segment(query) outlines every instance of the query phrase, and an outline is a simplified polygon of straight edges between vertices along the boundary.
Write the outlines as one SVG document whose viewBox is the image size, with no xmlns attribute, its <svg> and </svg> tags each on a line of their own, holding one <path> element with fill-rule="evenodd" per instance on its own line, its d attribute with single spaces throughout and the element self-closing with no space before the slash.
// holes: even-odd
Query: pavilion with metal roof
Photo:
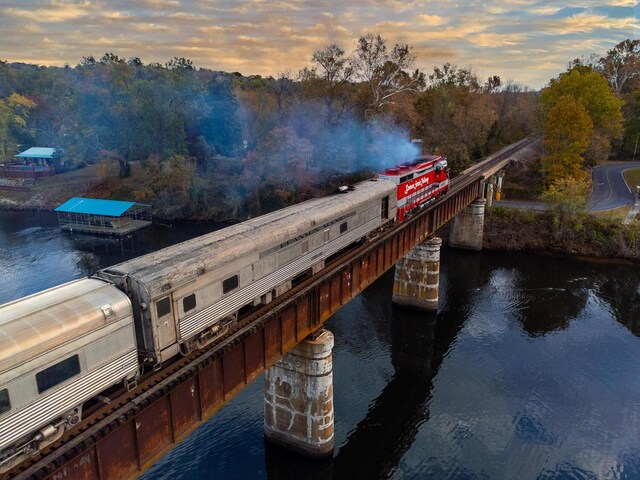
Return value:
<svg viewBox="0 0 640 480">
<path fill-rule="evenodd" d="M 32 147 L 14 156 L 18 158 L 37 159 L 54 159 L 60 156 L 60 149 L 55 148 L 37 147 Z"/>
<path fill-rule="evenodd" d="M 55 209 L 58 215 L 60 228 L 67 231 L 121 236 L 127 234 L 151 224 L 150 205 L 127 201 L 121 201 L 76 197 L 75 196 Z"/>
<path fill-rule="evenodd" d="M 0 177 L 15 178 L 34 179 L 56 175 L 56 167 L 60 162 L 62 154 L 62 148 L 32 147 L 14 156 L 17 160 L 4 164 L 0 164 Z"/>
</svg>

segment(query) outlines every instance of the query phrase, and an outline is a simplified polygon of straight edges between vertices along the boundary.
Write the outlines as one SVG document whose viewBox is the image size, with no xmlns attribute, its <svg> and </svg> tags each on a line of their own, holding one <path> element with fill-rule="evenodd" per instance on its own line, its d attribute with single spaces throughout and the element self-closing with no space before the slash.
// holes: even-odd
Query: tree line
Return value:
<svg viewBox="0 0 640 480">
<path fill-rule="evenodd" d="M 594 162 L 612 149 L 620 155 L 630 152 L 630 133 L 639 120 L 626 112 L 612 128 L 608 110 L 589 111 L 592 98 L 577 95 L 584 77 L 588 86 L 598 78 L 605 90 L 586 90 L 599 98 L 606 89 L 616 101 L 625 96 L 626 111 L 634 111 L 627 96 L 637 103 L 636 75 L 618 67 L 610 51 L 610 64 L 579 61 L 540 93 L 493 76 L 483 80 L 470 69 L 447 63 L 427 74 L 415 68 L 416 54 L 410 45 L 390 44 L 378 35 L 362 35 L 349 53 L 335 43 L 313 53 L 308 66 L 295 73 L 287 71 L 268 77 L 198 68 L 187 58 L 174 58 L 163 64 L 144 64 L 140 58 L 123 59 L 110 52 L 97 59 L 89 55 L 74 67 L 50 67 L 0 62 L 0 160 L 9 161 L 18 150 L 31 146 L 58 146 L 64 148 L 64 168 L 79 168 L 92 163 L 116 167 L 121 180 L 110 180 L 110 196 L 153 202 L 157 212 L 166 217 L 237 218 L 263 213 L 312 196 L 338 182 L 357 179 L 425 152 L 446 156 L 455 174 L 488 153 L 542 129 L 551 143 L 545 145 L 548 161 L 543 167 L 548 179 L 565 176 L 554 165 L 572 164 L 568 157 Z M 567 117 L 576 118 L 583 133 L 580 146 L 588 140 L 587 150 L 566 142 Z M 637 56 L 636 42 L 615 48 L 632 56 Z M 586 121 L 578 105 L 587 110 L 591 124 Z M 622 59 L 626 69 L 631 61 Z"/>
</svg>

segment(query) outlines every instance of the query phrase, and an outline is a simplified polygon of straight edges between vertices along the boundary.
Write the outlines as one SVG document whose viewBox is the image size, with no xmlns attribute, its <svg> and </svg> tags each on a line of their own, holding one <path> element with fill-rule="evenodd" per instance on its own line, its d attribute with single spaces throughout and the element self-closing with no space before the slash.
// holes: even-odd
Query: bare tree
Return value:
<svg viewBox="0 0 640 480">
<path fill-rule="evenodd" d="M 627 39 L 617 45 L 612 49 L 608 51 L 606 56 L 600 58 L 599 63 L 603 73 L 607 78 L 614 92 L 619 96 L 625 91 L 630 91 L 640 80 L 640 40 L 633 40 Z"/>
<path fill-rule="evenodd" d="M 288 112 L 292 105 L 296 87 L 290 70 L 285 70 L 287 71 L 280 72 L 277 77 L 270 82 L 269 88 L 275 99 L 276 107 L 278 114 L 280 126 L 284 125 Z"/>
<path fill-rule="evenodd" d="M 369 92 L 367 116 L 376 115 L 386 106 L 395 105 L 398 98 L 404 93 L 416 93 L 425 87 L 425 78 L 423 73 L 417 69 L 411 73 L 407 72 L 413 68 L 416 57 L 413 52 L 413 48 L 408 45 L 402 45 L 396 44 L 390 51 L 384 39 L 379 35 L 368 34 L 359 38 L 352 60 L 355 76 L 369 86 Z"/>
<path fill-rule="evenodd" d="M 312 57 L 312 61 L 318 65 L 319 72 L 315 68 L 314 70 L 323 81 L 326 90 L 325 94 L 329 125 L 337 125 L 348 106 L 349 87 L 353 74 L 353 67 L 344 50 L 336 44 L 331 44 L 323 49 L 315 52 Z"/>
</svg>

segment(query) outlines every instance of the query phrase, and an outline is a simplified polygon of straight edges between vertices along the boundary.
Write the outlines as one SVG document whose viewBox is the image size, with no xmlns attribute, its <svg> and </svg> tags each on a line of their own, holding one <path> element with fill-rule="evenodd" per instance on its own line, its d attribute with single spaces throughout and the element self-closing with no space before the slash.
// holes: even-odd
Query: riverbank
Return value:
<svg viewBox="0 0 640 480">
<path fill-rule="evenodd" d="M 25 191 L 4 190 L 0 191 L 0 209 L 7 210 L 42 211 L 52 211 L 58 206 L 74 196 L 95 196 L 92 192 L 100 182 L 100 177 L 97 166 L 92 166 L 37 180 L 34 185 Z"/>
<path fill-rule="evenodd" d="M 616 219 L 583 214 L 561 220 L 551 212 L 538 213 L 500 207 L 493 207 L 487 211 L 485 218 L 483 247 L 487 249 L 494 250 L 517 251 L 531 250 L 583 256 L 607 258 L 617 258 L 640 262 L 640 224 L 636 221 L 629 225 L 624 225 Z"/>
</svg>

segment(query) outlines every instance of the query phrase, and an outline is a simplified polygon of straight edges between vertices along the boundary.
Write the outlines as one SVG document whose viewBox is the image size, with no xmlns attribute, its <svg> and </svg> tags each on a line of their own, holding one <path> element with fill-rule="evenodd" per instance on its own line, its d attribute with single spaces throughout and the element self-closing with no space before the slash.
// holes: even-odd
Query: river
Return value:
<svg viewBox="0 0 640 480">
<path fill-rule="evenodd" d="M 640 277 L 637 266 L 522 253 L 487 252 L 474 253 L 442 248 L 440 306 L 438 315 L 417 314 L 391 306 L 392 273 L 386 274 L 324 324 L 335 336 L 333 360 L 336 449 L 332 459 L 310 462 L 264 444 L 262 433 L 262 381 L 256 381 L 148 471 L 142 479 L 247 478 L 293 479 L 297 478 L 588 479 L 640 478 Z M 122 241 L 60 233 L 52 214 L 0 212 L 0 303 L 70 280 L 117 262 L 207 232 L 214 227 L 179 224 L 171 228 L 155 227 Z"/>
</svg>

